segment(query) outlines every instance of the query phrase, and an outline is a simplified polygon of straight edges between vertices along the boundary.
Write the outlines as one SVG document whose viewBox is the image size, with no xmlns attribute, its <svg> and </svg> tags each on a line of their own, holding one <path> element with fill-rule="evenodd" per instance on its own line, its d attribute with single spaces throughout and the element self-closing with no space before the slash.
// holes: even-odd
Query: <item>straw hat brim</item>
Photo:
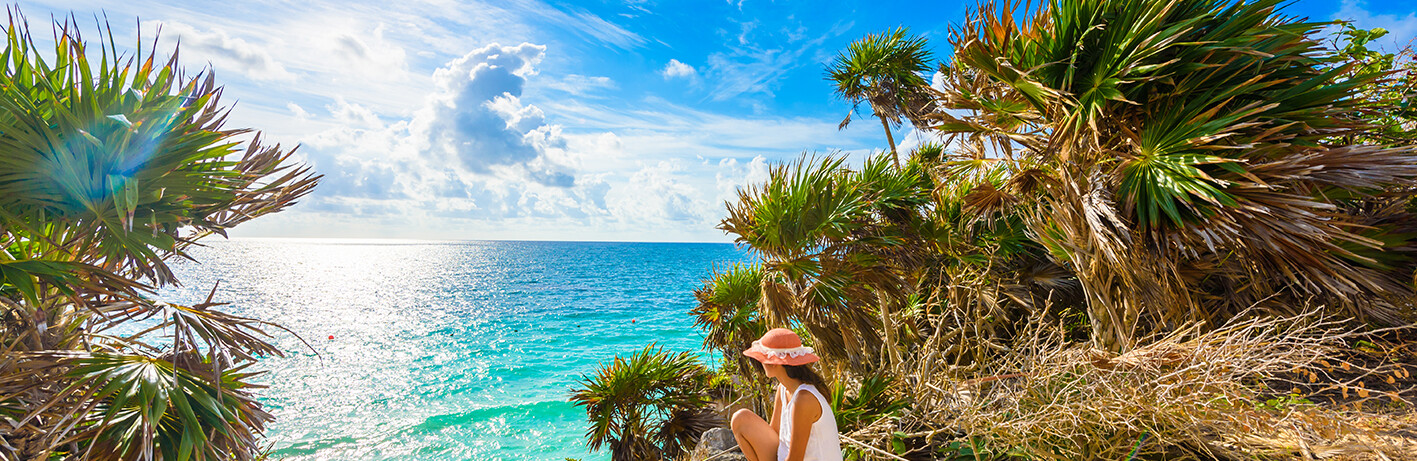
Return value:
<svg viewBox="0 0 1417 461">
<path fill-rule="evenodd" d="M 771 356 L 764 352 L 755 348 L 751 348 L 743 352 L 743 355 L 753 358 L 764 364 L 789 365 L 794 366 L 807 364 L 816 362 L 821 359 L 815 354 L 810 352 L 795 356 L 777 357 L 779 356 Z"/>
</svg>

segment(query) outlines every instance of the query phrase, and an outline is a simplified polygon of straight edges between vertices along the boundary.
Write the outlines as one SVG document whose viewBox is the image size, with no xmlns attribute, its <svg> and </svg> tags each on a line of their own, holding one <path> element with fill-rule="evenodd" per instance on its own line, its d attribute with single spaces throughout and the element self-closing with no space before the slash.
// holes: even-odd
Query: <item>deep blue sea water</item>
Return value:
<svg viewBox="0 0 1417 461">
<path fill-rule="evenodd" d="M 211 240 L 191 252 L 197 261 L 175 263 L 183 287 L 164 290 L 162 298 L 176 302 L 199 302 L 219 279 L 216 300 L 229 302 L 228 312 L 283 324 L 309 342 L 314 349 L 305 348 L 293 334 L 271 331 L 287 356 L 265 358 L 261 400 L 277 419 L 266 432 L 275 458 L 299 460 L 517 460 L 608 459 L 608 453 L 589 454 L 584 444 L 585 414 L 565 401 L 575 380 L 615 354 L 634 353 L 653 340 L 673 350 L 700 350 L 702 337 L 686 313 L 695 303 L 692 292 L 713 268 L 747 260 L 748 254 L 728 244 L 536 242 L 474 242 L 440 243 L 297 240 Z"/>
</svg>

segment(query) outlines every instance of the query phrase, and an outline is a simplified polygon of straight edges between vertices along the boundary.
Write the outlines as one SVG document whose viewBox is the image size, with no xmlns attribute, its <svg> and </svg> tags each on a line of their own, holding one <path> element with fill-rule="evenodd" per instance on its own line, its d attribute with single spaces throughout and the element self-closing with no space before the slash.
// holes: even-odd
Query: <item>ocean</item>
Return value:
<svg viewBox="0 0 1417 461">
<path fill-rule="evenodd" d="M 200 302 L 219 281 L 215 300 L 230 303 L 227 312 L 282 324 L 293 333 L 269 329 L 286 356 L 262 358 L 260 400 L 276 418 L 266 431 L 273 459 L 306 460 L 604 460 L 609 458 L 608 449 L 592 455 L 585 446 L 586 414 L 565 401 L 576 380 L 616 354 L 629 354 L 654 341 L 671 350 L 701 351 L 702 336 L 686 312 L 696 304 L 692 293 L 715 268 L 749 260 L 748 253 L 727 244 L 704 244 L 487 241 L 458 243 L 247 239 L 225 240 L 212 236 L 190 252 L 197 262 L 174 261 L 174 268 L 184 285 L 161 291 L 160 299 L 187 303 Z"/>
</svg>

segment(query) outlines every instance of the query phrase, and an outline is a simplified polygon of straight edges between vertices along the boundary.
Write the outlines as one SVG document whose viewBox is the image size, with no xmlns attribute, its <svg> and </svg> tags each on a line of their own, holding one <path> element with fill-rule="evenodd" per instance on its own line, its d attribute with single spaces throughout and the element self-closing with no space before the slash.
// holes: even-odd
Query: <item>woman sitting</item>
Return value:
<svg viewBox="0 0 1417 461">
<path fill-rule="evenodd" d="M 751 461 L 842 461 L 843 457 L 835 418 L 829 403 L 818 388 L 824 381 L 807 365 L 819 360 L 811 348 L 802 346 L 801 339 L 791 330 L 779 328 L 769 331 L 743 354 L 756 360 L 768 376 L 776 380 L 774 403 L 770 423 L 746 408 L 735 412 L 731 420 L 732 431 L 745 456 Z"/>
</svg>

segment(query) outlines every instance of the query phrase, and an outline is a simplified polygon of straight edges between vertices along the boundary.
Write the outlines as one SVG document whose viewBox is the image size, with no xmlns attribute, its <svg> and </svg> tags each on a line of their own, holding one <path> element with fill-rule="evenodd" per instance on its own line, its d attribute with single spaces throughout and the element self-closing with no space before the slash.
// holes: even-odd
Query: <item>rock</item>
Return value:
<svg viewBox="0 0 1417 461">
<path fill-rule="evenodd" d="M 745 457 L 738 448 L 737 443 L 730 429 L 720 427 L 709 430 L 702 435 L 698 444 L 690 454 L 690 461 L 747 461 Z"/>
</svg>

